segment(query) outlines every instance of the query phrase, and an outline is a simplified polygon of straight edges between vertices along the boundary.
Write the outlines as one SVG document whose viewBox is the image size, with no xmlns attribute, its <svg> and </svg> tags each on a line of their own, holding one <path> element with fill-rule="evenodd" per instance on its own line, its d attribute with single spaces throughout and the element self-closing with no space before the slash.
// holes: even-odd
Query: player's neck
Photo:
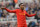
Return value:
<svg viewBox="0 0 40 27">
<path fill-rule="evenodd" d="M 23 10 L 25 9 L 20 8 L 20 10 L 24 11 Z"/>
<path fill-rule="evenodd" d="M 21 11 L 23 11 L 22 8 Z"/>
</svg>

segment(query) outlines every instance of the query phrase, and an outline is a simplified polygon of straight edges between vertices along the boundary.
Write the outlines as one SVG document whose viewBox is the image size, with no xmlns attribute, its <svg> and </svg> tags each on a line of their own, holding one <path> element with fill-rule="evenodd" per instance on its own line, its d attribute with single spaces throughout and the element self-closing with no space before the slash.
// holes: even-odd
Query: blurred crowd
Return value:
<svg viewBox="0 0 40 27">
<path fill-rule="evenodd" d="M 18 26 L 13 23 L 15 22 L 11 22 L 1 23 L 0 21 L 0 27 L 14 27 Z"/>
<path fill-rule="evenodd" d="M 17 27 L 17 23 L 13 22 L 5 22 L 7 23 L 3 22 L 5 23 L 0 22 L 0 27 Z M 28 24 L 28 27 L 40 27 L 40 24 L 38 22 L 36 23 L 32 21 Z"/>
<path fill-rule="evenodd" d="M 15 9 L 18 9 L 19 7 L 18 5 L 21 3 L 15 3 L 15 1 L 14 0 L 10 2 L 6 2 L 5 4 L 2 0 L 2 3 L 0 3 L 0 18 L 14 18 L 15 17 L 16 18 L 16 14 L 15 13 L 10 13 L 6 11 L 5 9 L 1 9 L 1 7 L 5 7 L 11 10 L 15 10 Z M 26 2 L 23 2 L 25 6 L 25 9 L 28 12 L 28 14 L 35 14 L 37 12 L 36 16 L 30 17 L 29 18 L 33 18 L 33 19 L 40 19 L 40 1 L 39 0 L 37 2 L 35 0 L 33 0 L 33 2 L 31 3 L 31 2 L 26 3 Z M 28 17 L 27 18 L 28 18 Z"/>
<path fill-rule="evenodd" d="M 40 27 L 40 24 L 38 22 L 36 23 L 32 21 L 31 21 L 28 26 L 29 27 Z"/>
<path fill-rule="evenodd" d="M 35 14 L 36 13 L 36 15 L 32 17 L 28 17 L 26 16 L 26 19 L 37 19 L 37 23 L 35 24 L 35 22 L 31 22 L 28 24 L 28 27 L 39 27 L 40 26 L 40 0 L 37 0 L 37 1 L 36 0 L 33 0 L 33 2 L 22 2 L 22 3 L 24 3 L 26 12 L 28 12 L 28 14 Z M 15 13 L 10 13 L 6 11 L 5 9 L 1 9 L 1 7 L 5 7 L 11 10 L 19 9 L 19 6 L 18 6 L 21 2 L 17 2 L 16 4 L 15 1 L 13 0 L 10 2 L 5 1 L 5 3 L 3 1 L 0 3 L 0 18 L 16 18 L 16 14 Z M 1 27 L 1 23 L 0 23 L 0 27 Z M 11 26 L 10 24 L 8 24 L 8 27 L 9 25 Z M 7 24 L 4 24 L 4 25 L 7 25 Z M 17 0 L 20 1 L 20 0 Z M 2 24 L 3 25 L 3 24 Z M 6 26 L 7 27 L 7 26 Z"/>
</svg>

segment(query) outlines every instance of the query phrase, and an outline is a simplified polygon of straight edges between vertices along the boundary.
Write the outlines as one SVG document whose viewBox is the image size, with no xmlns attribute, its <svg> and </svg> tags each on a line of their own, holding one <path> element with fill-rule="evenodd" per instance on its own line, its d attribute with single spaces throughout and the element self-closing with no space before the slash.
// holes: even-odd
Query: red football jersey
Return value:
<svg viewBox="0 0 40 27">
<path fill-rule="evenodd" d="M 16 13 L 17 19 L 17 26 L 20 27 L 27 27 L 26 20 L 25 16 L 31 17 L 36 15 L 35 14 L 29 15 L 24 9 L 23 11 L 20 9 L 12 10 L 8 10 L 10 9 L 5 8 L 8 12 L 12 13 Z"/>
</svg>

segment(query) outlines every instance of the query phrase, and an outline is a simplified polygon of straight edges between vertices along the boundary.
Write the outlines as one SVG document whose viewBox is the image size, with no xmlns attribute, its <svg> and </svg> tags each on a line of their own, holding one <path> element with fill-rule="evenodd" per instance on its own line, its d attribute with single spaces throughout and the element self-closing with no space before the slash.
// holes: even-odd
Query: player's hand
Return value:
<svg viewBox="0 0 40 27">
<path fill-rule="evenodd" d="M 5 7 L 3 7 L 0 9 L 5 9 Z"/>
</svg>

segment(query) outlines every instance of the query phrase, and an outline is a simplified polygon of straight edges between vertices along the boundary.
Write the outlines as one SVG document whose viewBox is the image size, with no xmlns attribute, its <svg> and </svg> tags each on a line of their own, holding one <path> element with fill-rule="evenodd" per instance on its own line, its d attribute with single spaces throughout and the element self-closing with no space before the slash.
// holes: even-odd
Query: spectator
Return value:
<svg viewBox="0 0 40 27">
<path fill-rule="evenodd" d="M 7 23 L 6 25 L 5 23 L 5 27 L 8 27 Z"/>
<path fill-rule="evenodd" d="M 0 22 L 0 27 L 2 27 L 1 23 Z"/>
<path fill-rule="evenodd" d="M 12 25 L 8 26 L 11 27 L 12 27 Z"/>
<path fill-rule="evenodd" d="M 28 27 L 34 27 L 35 23 L 35 21 L 34 23 L 33 21 L 29 23 Z"/>
<path fill-rule="evenodd" d="M 3 22 L 2 27 L 5 27 L 4 23 Z"/>
<path fill-rule="evenodd" d="M 8 3 L 7 2 L 5 6 L 8 8 L 10 4 Z"/>
<path fill-rule="evenodd" d="M 39 24 L 37 22 L 34 27 L 39 27 Z"/>
<path fill-rule="evenodd" d="M 28 3 L 25 4 L 26 8 L 25 10 L 28 11 L 29 7 L 28 8 Z"/>
<path fill-rule="evenodd" d="M 1 18 L 2 11 L 0 8 L 0 16 Z"/>
<path fill-rule="evenodd" d="M 10 27 L 10 23 L 9 22 L 7 23 L 8 27 Z"/>
<path fill-rule="evenodd" d="M 15 0 L 13 0 L 13 7 L 15 7 Z"/>
<path fill-rule="evenodd" d="M 35 19 L 40 20 L 40 9 L 37 13 L 37 16 L 36 14 Z"/>
</svg>

